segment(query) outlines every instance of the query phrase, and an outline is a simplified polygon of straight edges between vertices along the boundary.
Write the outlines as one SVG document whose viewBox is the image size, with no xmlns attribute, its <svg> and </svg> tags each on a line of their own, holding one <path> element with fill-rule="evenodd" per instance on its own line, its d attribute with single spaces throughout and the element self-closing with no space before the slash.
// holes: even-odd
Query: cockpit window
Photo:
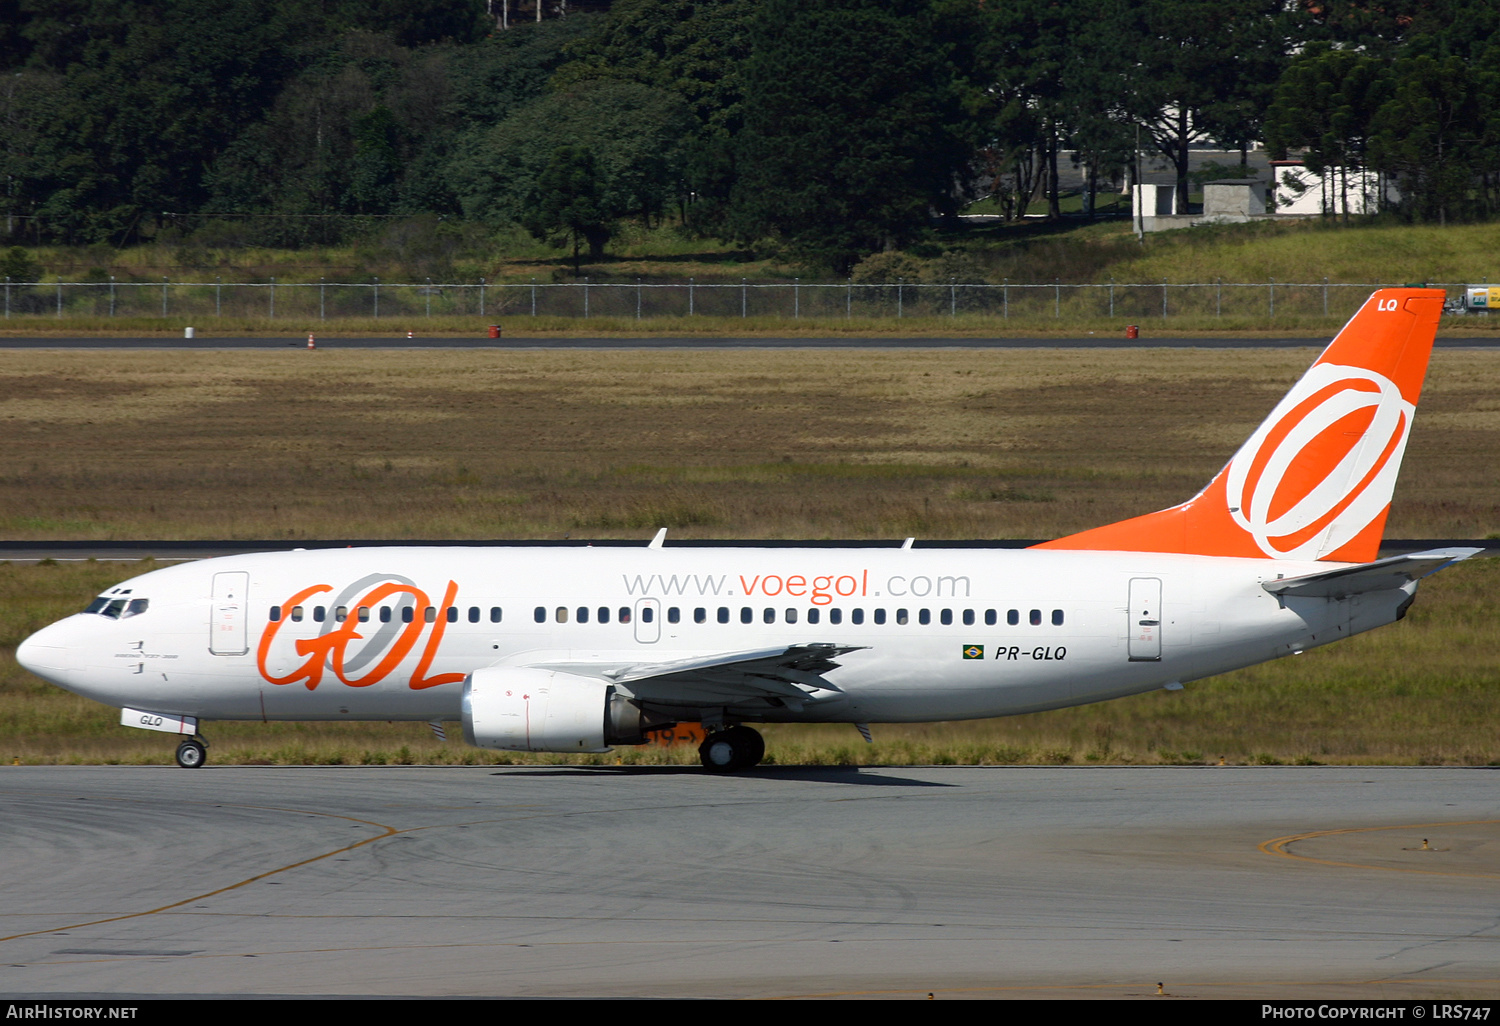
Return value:
<svg viewBox="0 0 1500 1026">
<path fill-rule="evenodd" d="M 96 614 L 101 612 L 109 604 L 110 599 L 103 597 L 94 599 L 83 612 L 87 614 Z"/>
<path fill-rule="evenodd" d="M 124 619 L 145 613 L 149 606 L 149 599 L 139 598 L 131 600 L 120 618 Z"/>
<path fill-rule="evenodd" d="M 128 603 L 126 599 L 115 599 L 108 602 L 106 607 L 101 610 L 99 614 L 111 619 L 118 619 Z"/>
</svg>

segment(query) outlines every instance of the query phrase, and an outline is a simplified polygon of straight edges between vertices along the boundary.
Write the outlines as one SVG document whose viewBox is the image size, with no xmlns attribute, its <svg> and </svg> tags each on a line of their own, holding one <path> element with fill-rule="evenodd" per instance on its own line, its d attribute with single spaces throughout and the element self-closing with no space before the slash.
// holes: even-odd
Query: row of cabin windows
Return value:
<svg viewBox="0 0 1500 1026">
<path fill-rule="evenodd" d="M 412 623 L 416 616 L 416 607 L 405 606 L 394 612 L 392 607 L 383 606 L 374 612 L 380 622 L 388 623 L 397 615 L 402 623 Z M 323 622 L 327 619 L 329 610 L 322 605 L 311 607 L 311 619 L 315 622 Z M 359 622 L 368 622 L 373 614 L 370 606 L 360 606 L 354 608 L 354 614 Z M 291 607 L 288 618 L 296 623 L 305 619 L 306 611 L 302 605 Z M 333 619 L 338 622 L 344 622 L 350 615 L 349 607 L 339 606 L 332 609 Z M 422 611 L 423 621 L 427 623 L 437 622 L 438 613 L 437 607 L 427 606 Z M 460 617 L 460 608 L 448 606 L 444 611 L 444 619 L 450 623 L 457 623 Z M 480 607 L 470 606 L 467 612 L 467 620 L 471 623 L 480 623 L 483 613 Z M 488 619 L 490 623 L 502 623 L 502 608 L 497 606 L 489 608 Z M 269 618 L 273 623 L 282 620 L 283 608 L 278 605 L 271 607 Z"/>
<path fill-rule="evenodd" d="M 782 623 L 796 624 L 804 613 L 795 607 L 788 607 L 780 614 Z M 756 621 L 756 610 L 746 605 L 738 610 L 739 623 L 748 624 Z M 897 608 L 890 622 L 903 626 L 911 622 L 911 610 Z M 937 610 L 938 623 L 949 626 L 955 622 L 955 611 L 951 609 Z M 767 606 L 761 612 L 760 620 L 766 624 L 778 623 L 778 610 Z M 882 607 L 870 611 L 873 624 L 882 625 L 888 623 L 888 611 Z M 916 622 L 922 626 L 933 622 L 933 610 L 923 608 L 916 610 Z M 825 610 L 815 607 L 805 611 L 805 622 L 818 625 Z M 579 623 L 589 623 L 591 615 L 590 607 L 577 607 L 571 615 Z M 732 615 L 731 607 L 717 607 L 715 619 L 720 624 L 730 624 Z M 703 606 L 692 610 L 693 623 L 708 623 L 710 611 Z M 554 622 L 565 623 L 570 620 L 570 607 L 558 606 L 553 613 Z M 680 607 L 667 607 L 666 622 L 677 625 L 683 619 Z M 842 624 L 844 612 L 841 608 L 830 608 L 826 610 L 829 624 Z M 963 624 L 970 626 L 977 622 L 977 610 L 965 609 L 958 614 Z M 850 623 L 858 625 L 865 622 L 866 612 L 862 607 L 849 610 Z M 991 626 L 999 624 L 999 610 L 989 609 L 983 612 L 984 624 Z M 1021 623 L 1021 610 L 1011 609 L 1005 612 L 1006 624 L 1015 626 Z M 1036 626 L 1043 624 L 1043 610 L 1031 609 L 1028 614 L 1029 624 Z M 610 622 L 610 607 L 600 607 L 592 613 L 600 623 Z M 1064 610 L 1054 608 L 1050 614 L 1051 625 L 1060 626 L 1064 623 Z M 534 622 L 545 623 L 548 619 L 547 607 L 537 606 L 534 610 Z M 642 622 L 651 623 L 656 613 L 651 606 L 640 609 Z M 629 623 L 632 611 L 630 607 L 619 607 L 618 622 Z"/>
<path fill-rule="evenodd" d="M 571 614 L 577 623 L 609 623 L 613 614 L 609 606 L 577 607 Z M 889 620 L 886 608 L 876 608 L 870 612 L 873 624 L 908 625 L 911 621 L 911 610 L 896 608 Z M 393 613 L 392 607 L 383 606 L 374 611 L 381 623 L 391 622 L 396 614 L 402 623 L 412 623 L 416 615 L 416 607 L 406 606 Z M 797 607 L 787 607 L 780 615 L 781 622 L 795 624 L 803 614 Z M 632 619 L 632 607 L 622 606 L 613 612 L 616 622 L 627 625 Z M 976 625 L 978 617 L 977 610 L 965 609 L 957 615 L 964 626 Z M 756 621 L 755 609 L 745 606 L 738 610 L 739 622 L 746 625 Z M 937 621 L 944 626 L 955 623 L 955 611 L 951 609 L 937 610 Z M 700 624 L 709 622 L 709 610 L 703 606 L 692 609 L 692 622 Z M 731 607 L 718 607 L 714 618 L 718 624 L 729 624 L 732 618 Z M 825 611 L 815 607 L 805 611 L 805 623 L 819 624 Z M 915 611 L 918 625 L 930 625 L 933 619 L 933 610 L 923 608 Z M 762 610 L 760 620 L 766 624 L 778 623 L 778 611 L 770 606 Z M 329 612 L 326 606 L 313 606 L 310 615 L 314 622 L 325 622 Z M 1021 623 L 1021 610 L 1011 609 L 1005 612 L 1005 624 L 1015 627 Z M 565 623 L 571 619 L 569 607 L 559 606 L 553 612 L 554 622 Z M 358 622 L 368 622 L 373 614 L 370 606 L 360 606 L 353 609 Z M 829 624 L 842 624 L 844 612 L 841 608 L 830 608 L 826 610 Z M 983 610 L 983 624 L 993 627 L 999 623 L 999 610 Z M 849 611 L 849 621 L 856 626 L 865 623 L 865 609 L 855 608 Z M 675 625 L 683 620 L 680 607 L 667 607 L 666 620 Z M 434 623 L 439 616 L 437 607 L 427 606 L 422 610 L 423 622 Z M 1042 609 L 1030 609 L 1026 620 L 1033 626 L 1043 625 Z M 350 616 L 349 607 L 339 606 L 332 609 L 334 621 L 343 622 Z M 468 623 L 480 623 L 482 618 L 481 607 L 471 606 L 467 612 Z M 301 622 L 307 613 L 302 605 L 290 608 L 289 620 Z M 458 606 L 444 609 L 445 621 L 457 623 L 461 615 Z M 1064 625 L 1063 609 L 1052 609 L 1049 622 L 1054 626 Z M 534 611 L 534 622 L 545 623 L 548 619 L 548 608 L 539 605 Z M 489 623 L 502 623 L 502 607 L 488 609 Z M 647 605 L 640 610 L 642 622 L 653 622 L 655 610 Z M 271 606 L 270 621 L 277 622 L 283 618 L 282 606 Z"/>
</svg>

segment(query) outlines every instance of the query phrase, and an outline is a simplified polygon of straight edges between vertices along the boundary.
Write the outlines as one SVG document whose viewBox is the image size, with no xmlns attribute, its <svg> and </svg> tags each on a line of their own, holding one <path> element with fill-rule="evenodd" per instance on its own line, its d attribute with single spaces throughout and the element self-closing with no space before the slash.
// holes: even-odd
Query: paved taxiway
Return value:
<svg viewBox="0 0 1500 1026">
<path fill-rule="evenodd" d="M 1154 996 L 1157 980 L 1178 997 L 1496 997 L 1500 988 L 1500 772 L 1476 768 L 939 768 L 843 770 L 768 768 L 728 779 L 677 769 L 208 767 L 0 767 L 1 993 L 30 996 L 94 994 L 847 996 Z"/>
</svg>

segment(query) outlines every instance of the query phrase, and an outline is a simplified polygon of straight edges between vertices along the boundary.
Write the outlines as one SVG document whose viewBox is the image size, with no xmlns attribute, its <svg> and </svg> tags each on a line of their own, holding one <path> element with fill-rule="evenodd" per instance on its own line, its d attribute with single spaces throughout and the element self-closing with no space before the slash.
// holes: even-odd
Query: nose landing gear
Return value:
<svg viewBox="0 0 1500 1026">
<path fill-rule="evenodd" d="M 176 750 L 175 757 L 177 764 L 183 768 L 197 768 L 203 765 L 207 760 L 207 742 L 196 736 L 182 741 Z"/>
<path fill-rule="evenodd" d="M 741 724 L 710 734 L 699 748 L 700 759 L 704 767 L 711 772 L 730 772 L 753 767 L 763 759 L 765 752 L 764 738 L 756 731 Z"/>
</svg>

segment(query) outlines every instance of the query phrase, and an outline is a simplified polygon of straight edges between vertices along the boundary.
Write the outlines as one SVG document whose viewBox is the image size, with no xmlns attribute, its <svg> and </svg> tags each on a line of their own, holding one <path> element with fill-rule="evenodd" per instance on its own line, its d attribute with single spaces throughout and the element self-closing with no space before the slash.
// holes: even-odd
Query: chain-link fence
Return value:
<svg viewBox="0 0 1500 1026">
<path fill-rule="evenodd" d="M 378 281 L 333 283 L 114 281 L 36 283 L 4 281 L 4 316 L 175 317 L 255 317 L 304 323 L 341 318 L 507 317 L 512 316 L 636 319 L 680 316 L 755 317 L 826 319 L 984 316 L 1031 321 L 1112 318 L 1135 321 L 1174 318 L 1274 318 L 1279 315 L 1349 317 L 1380 283 L 1281 282 L 1117 283 L 912 283 L 800 282 L 594 281 L 588 279 L 566 282 L 389 283 Z M 1460 290 L 1464 285 L 1439 284 L 1432 286 Z"/>
</svg>

